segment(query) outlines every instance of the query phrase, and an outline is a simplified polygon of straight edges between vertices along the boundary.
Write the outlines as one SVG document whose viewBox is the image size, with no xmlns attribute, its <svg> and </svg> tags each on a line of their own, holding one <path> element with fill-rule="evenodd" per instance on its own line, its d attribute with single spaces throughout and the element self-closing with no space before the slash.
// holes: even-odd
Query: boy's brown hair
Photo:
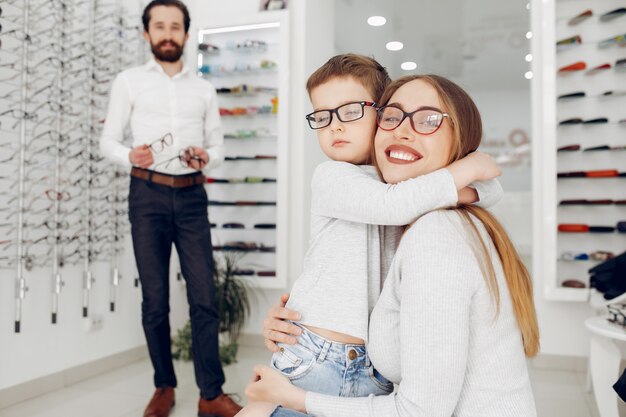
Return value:
<svg viewBox="0 0 626 417">
<path fill-rule="evenodd" d="M 310 97 L 312 90 L 317 87 L 335 77 L 352 77 L 363 85 L 372 95 L 375 102 L 378 103 L 391 79 L 385 67 L 384 67 L 373 58 L 362 55 L 349 53 L 337 55 L 331 58 L 323 65 L 314 72 L 308 79 L 306 87 Z"/>
</svg>

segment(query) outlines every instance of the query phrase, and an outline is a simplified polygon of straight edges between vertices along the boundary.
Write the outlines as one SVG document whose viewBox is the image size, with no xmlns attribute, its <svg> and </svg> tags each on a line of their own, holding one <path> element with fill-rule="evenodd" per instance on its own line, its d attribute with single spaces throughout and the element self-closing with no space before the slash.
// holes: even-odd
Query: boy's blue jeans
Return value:
<svg viewBox="0 0 626 417">
<path fill-rule="evenodd" d="M 393 391 L 393 384 L 387 380 L 375 370 L 370 362 L 364 345 L 344 344 L 330 341 L 312 332 L 297 323 L 293 323 L 303 329 L 296 345 L 278 344 L 281 350 L 273 354 L 270 365 L 289 378 L 293 384 L 305 390 L 334 396 L 355 397 L 365 397 L 371 394 L 378 395 L 387 395 Z"/>
</svg>

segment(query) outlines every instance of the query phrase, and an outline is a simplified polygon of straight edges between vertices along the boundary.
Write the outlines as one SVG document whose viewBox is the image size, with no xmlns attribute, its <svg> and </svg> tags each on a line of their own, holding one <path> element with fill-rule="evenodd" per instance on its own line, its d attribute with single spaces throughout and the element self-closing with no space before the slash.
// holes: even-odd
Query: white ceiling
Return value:
<svg viewBox="0 0 626 417">
<path fill-rule="evenodd" d="M 441 0 L 437 1 L 413 0 L 337 0 L 335 4 L 335 46 L 338 53 L 353 52 L 373 56 L 389 69 L 392 79 L 410 73 L 435 73 L 452 78 L 466 88 L 473 90 L 514 89 L 529 89 L 529 81 L 523 76 L 531 67 L 524 57 L 530 52 L 530 41 L 526 39 L 526 34 L 530 29 L 530 14 L 525 1 L 477 0 Z M 382 15 L 388 20 L 383 27 L 370 27 L 365 20 L 371 15 Z M 393 40 L 404 42 L 404 50 L 396 52 L 385 50 L 385 44 Z M 400 70 L 400 64 L 405 61 L 417 62 L 417 70 L 408 72 Z"/>
</svg>

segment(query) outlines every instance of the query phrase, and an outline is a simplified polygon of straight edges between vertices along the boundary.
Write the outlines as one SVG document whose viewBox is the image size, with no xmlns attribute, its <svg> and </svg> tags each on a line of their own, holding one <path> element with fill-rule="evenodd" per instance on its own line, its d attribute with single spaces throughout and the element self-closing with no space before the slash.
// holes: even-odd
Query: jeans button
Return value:
<svg viewBox="0 0 626 417">
<path fill-rule="evenodd" d="M 357 352 L 353 349 L 351 349 L 348 353 L 348 358 L 351 360 L 355 360 L 357 356 Z"/>
</svg>

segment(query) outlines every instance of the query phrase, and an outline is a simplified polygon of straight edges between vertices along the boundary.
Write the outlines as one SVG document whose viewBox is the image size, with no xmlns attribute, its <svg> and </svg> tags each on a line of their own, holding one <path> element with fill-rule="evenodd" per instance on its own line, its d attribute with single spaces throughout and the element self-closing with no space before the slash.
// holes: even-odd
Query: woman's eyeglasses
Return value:
<svg viewBox="0 0 626 417">
<path fill-rule="evenodd" d="M 400 126 L 405 119 L 409 118 L 412 129 L 418 134 L 427 135 L 435 133 L 441 126 L 445 117 L 450 119 L 450 115 L 435 108 L 427 107 L 420 108 L 413 112 L 408 113 L 393 105 L 385 106 L 378 109 L 377 125 L 383 130 L 388 131 L 393 130 Z"/>
<path fill-rule="evenodd" d="M 333 112 L 341 122 L 349 122 L 361 119 L 364 115 L 364 111 L 365 107 L 376 107 L 376 103 L 365 101 L 360 102 L 353 102 L 342 105 L 334 109 L 319 110 L 311 113 L 305 116 L 309 124 L 312 129 L 320 129 L 328 126 L 332 123 Z"/>
</svg>

